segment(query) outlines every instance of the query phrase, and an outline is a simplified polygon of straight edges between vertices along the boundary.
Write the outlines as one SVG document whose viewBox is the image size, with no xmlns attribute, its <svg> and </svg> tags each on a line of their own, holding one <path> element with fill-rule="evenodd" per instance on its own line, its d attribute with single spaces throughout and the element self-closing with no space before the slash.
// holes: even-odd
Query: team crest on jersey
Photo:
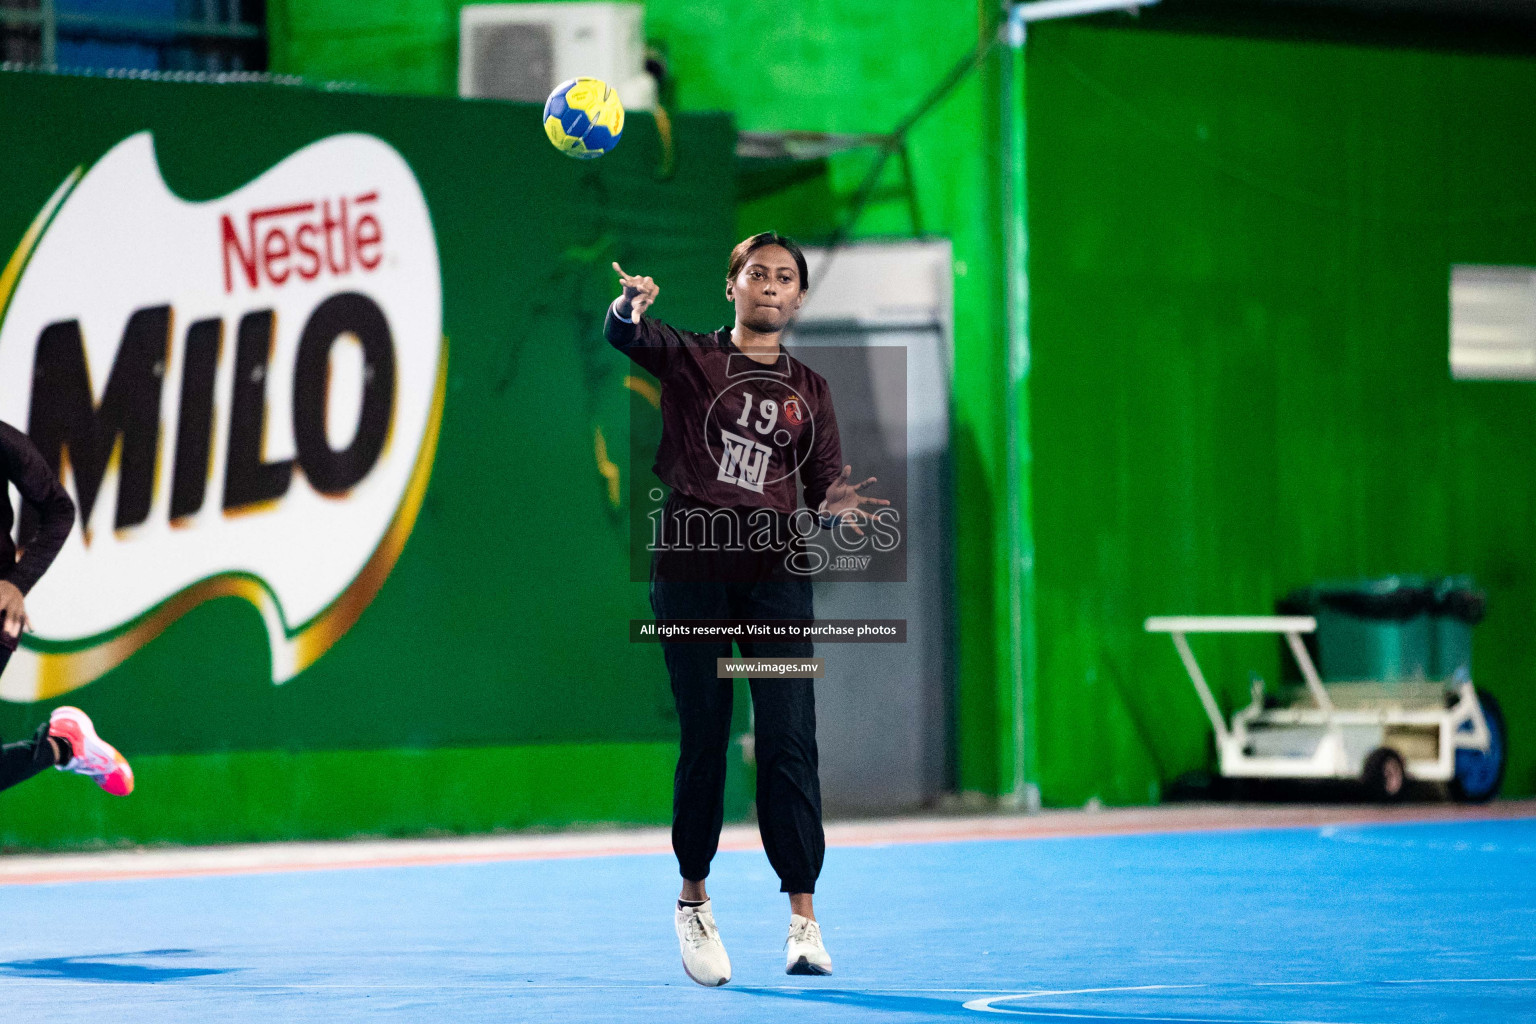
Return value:
<svg viewBox="0 0 1536 1024">
<path fill-rule="evenodd" d="M 805 423 L 805 415 L 799 398 L 789 398 L 784 401 L 783 406 L 786 419 L 795 426 Z"/>
<path fill-rule="evenodd" d="M 198 604 L 222 596 L 242 597 L 257 608 L 269 634 L 272 682 L 288 680 L 318 660 L 358 619 L 389 575 L 411 531 L 430 476 L 446 388 L 438 251 L 425 197 L 407 161 L 384 140 L 365 134 L 337 134 L 302 148 L 227 196 L 192 202 L 173 194 L 162 176 L 149 132 L 122 140 L 88 169 L 73 172 L 40 212 L 0 275 L 0 418 L 26 430 L 77 502 L 77 522 L 49 573 L 27 600 L 34 629 L 0 681 L 0 699 L 44 700 L 91 682 L 124 661 Z"/>
</svg>

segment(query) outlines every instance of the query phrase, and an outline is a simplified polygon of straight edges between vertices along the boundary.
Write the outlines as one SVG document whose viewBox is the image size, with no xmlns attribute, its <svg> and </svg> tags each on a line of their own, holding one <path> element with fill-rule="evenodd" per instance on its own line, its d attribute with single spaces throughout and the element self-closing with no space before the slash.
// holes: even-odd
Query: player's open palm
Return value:
<svg viewBox="0 0 1536 1024">
<path fill-rule="evenodd" d="M 856 533 L 862 537 L 863 533 L 857 523 L 868 521 L 872 513 L 864 506 L 886 506 L 890 504 L 889 500 L 861 495 L 861 489 L 877 481 L 874 476 L 856 484 L 850 484 L 851 465 L 845 465 L 839 478 L 828 487 L 824 507 L 825 511 L 850 524 Z"/>
<path fill-rule="evenodd" d="M 659 293 L 659 288 L 650 276 L 628 275 L 615 261 L 612 265 L 618 275 L 623 291 L 623 303 L 629 306 L 630 318 L 638 322 L 641 314 L 652 305 Z"/>
</svg>

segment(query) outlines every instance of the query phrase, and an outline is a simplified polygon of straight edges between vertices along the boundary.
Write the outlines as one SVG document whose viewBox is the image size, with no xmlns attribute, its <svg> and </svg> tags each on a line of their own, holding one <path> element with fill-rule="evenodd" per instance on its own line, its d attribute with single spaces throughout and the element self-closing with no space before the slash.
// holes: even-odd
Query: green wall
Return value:
<svg viewBox="0 0 1536 1024">
<path fill-rule="evenodd" d="M 1529 385 L 1452 384 L 1446 367 L 1446 284 L 1451 261 L 1531 262 L 1531 207 L 1521 196 L 1532 162 L 1532 62 L 1477 54 L 1256 38 L 1229 24 L 1216 34 L 1161 32 L 1117 18 L 1032 28 L 1027 69 L 1037 587 L 1039 780 L 1047 803 L 1148 802 L 1182 772 L 1208 765 L 1208 729 L 1167 641 L 1139 632 L 1148 613 L 1265 611 L 1286 588 L 1316 579 L 1391 572 L 1473 572 L 1490 591 L 1492 614 L 1477 636 L 1478 678 L 1505 701 L 1514 729 L 1529 729 L 1535 710 L 1516 626 L 1532 602 L 1529 461 L 1522 453 Z M 955 240 L 956 363 L 954 421 L 958 523 L 958 788 L 1000 794 L 1011 778 L 1004 537 L 999 54 L 995 53 L 912 131 L 911 150 L 923 229 Z M 681 109 L 728 110 L 741 128 L 885 132 L 898 123 L 977 40 L 988 5 L 804 0 L 788 6 L 703 6 L 659 0 L 647 4 L 647 34 L 666 47 Z M 391 90 L 451 93 L 455 84 L 457 2 L 416 0 L 360 8 L 336 0 L 273 0 L 273 70 Z M 834 225 L 872 155 L 834 157 L 825 176 L 739 210 L 738 234 L 782 223 Z M 1246 690 L 1250 667 L 1275 678 L 1273 645 L 1237 640 L 1202 647 L 1228 698 Z M 854 235 L 910 232 L 906 203 L 888 187 L 857 222 Z M 1529 793 L 1536 778 L 1517 734 L 1507 791 Z"/>
<path fill-rule="evenodd" d="M 1536 598 L 1536 383 L 1452 382 L 1448 365 L 1448 281 L 1452 263 L 1535 264 L 1536 61 L 1503 57 L 1057 25 L 1034 30 L 1029 46 L 1032 338 L 1043 790 L 1050 803 L 1147 802 L 1183 771 L 1207 767 L 1208 726 L 1168 639 L 1141 632 L 1145 615 L 1266 613 L 1285 590 L 1315 580 L 1398 573 L 1471 573 L 1489 592 L 1489 617 L 1475 633 L 1474 676 L 1502 702 L 1513 737 L 1505 794 L 1531 794 L 1536 776 L 1536 671 L 1526 639 Z M 1196 652 L 1228 706 L 1246 702 L 1249 668 L 1276 680 L 1275 642 L 1196 638 Z"/>
<path fill-rule="evenodd" d="M 86 849 L 163 842 L 203 844 L 374 836 L 470 833 L 572 825 L 668 823 L 671 815 L 671 777 L 676 759 L 676 742 L 530 745 L 309 752 L 275 750 L 201 754 L 134 754 L 135 792 L 126 799 L 105 797 L 86 779 L 51 771 L 5 792 L 0 801 L 0 844 L 7 848 Z M 738 816 L 751 794 L 738 769 L 730 778 L 729 802 Z"/>
<path fill-rule="evenodd" d="M 655 174 L 660 148 L 654 122 L 636 115 L 621 151 L 595 164 L 570 161 L 546 143 L 534 107 L 250 86 L 208 86 L 0 73 L 0 151 L 7 154 L 7 188 L 0 200 L 0 243 L 6 258 L 60 182 L 131 134 L 150 129 L 167 183 L 182 199 L 203 200 L 227 194 L 310 142 L 342 132 L 370 132 L 394 146 L 411 166 L 426 197 L 437 239 L 449 351 L 445 411 L 430 487 L 404 553 L 362 618 L 314 666 L 279 687 L 271 683 L 267 641 L 256 609 L 232 597 L 205 602 L 108 675 L 55 701 L 0 705 L 0 735 L 18 739 L 62 702 L 82 705 L 139 768 L 139 790 L 127 800 L 107 800 L 81 780 L 52 776 L 0 796 L 0 844 L 67 845 L 91 841 L 207 841 L 438 829 L 471 830 L 591 820 L 665 821 L 677 730 L 659 647 L 629 643 L 627 620 L 650 615 L 644 585 L 628 582 L 628 523 L 596 461 L 595 434 L 601 429 L 615 454 L 627 443 L 631 395 L 622 382 L 631 369 L 600 337 L 616 258 L 668 281 L 668 315 L 700 329 L 720 321 L 716 257 L 732 244 L 731 127 L 723 116 L 684 116 L 685 160 L 665 182 Z M 744 813 L 749 788 L 737 765 L 729 811 Z"/>
<path fill-rule="evenodd" d="M 958 626 L 957 764 L 959 788 L 995 794 L 1008 784 L 1011 707 L 1003 624 L 1006 618 L 1003 460 L 1001 368 L 1004 363 L 998 146 L 1001 131 L 998 57 L 995 53 L 913 128 L 908 149 L 923 232 L 948 236 L 954 245 L 956 353 L 953 432 L 957 490 L 965 510 L 957 522 Z M 898 125 L 977 44 L 992 5 L 903 0 L 873 5 L 851 0 L 803 0 L 792 5 L 696 4 L 681 0 L 654 0 L 646 5 L 646 33 L 666 50 L 679 110 L 726 110 L 740 129 L 886 133 Z M 404 0 L 359 6 L 339 0 L 268 0 L 273 71 L 351 82 L 373 89 L 450 94 L 456 90 L 458 0 Z M 832 157 L 825 175 L 780 194 L 778 202 L 743 205 L 736 234 L 778 227 L 814 240 L 844 220 L 848 199 L 873 164 L 873 149 Z M 854 237 L 912 233 L 913 224 L 894 159 L 853 229 Z"/>
</svg>

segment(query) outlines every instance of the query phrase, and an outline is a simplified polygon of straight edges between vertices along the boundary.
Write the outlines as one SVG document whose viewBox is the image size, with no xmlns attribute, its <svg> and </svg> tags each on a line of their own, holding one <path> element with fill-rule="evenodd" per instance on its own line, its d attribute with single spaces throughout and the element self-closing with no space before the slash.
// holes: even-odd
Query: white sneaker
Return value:
<svg viewBox="0 0 1536 1024">
<path fill-rule="evenodd" d="M 793 975 L 831 975 L 832 965 L 830 956 L 823 945 L 819 925 L 815 921 L 792 913 L 787 943 L 786 973 Z"/>
<path fill-rule="evenodd" d="M 675 925 L 685 971 L 696 983 L 709 987 L 717 987 L 729 982 L 731 974 L 731 965 L 714 920 L 710 901 L 706 899 L 700 907 L 677 906 L 675 917 Z"/>
</svg>

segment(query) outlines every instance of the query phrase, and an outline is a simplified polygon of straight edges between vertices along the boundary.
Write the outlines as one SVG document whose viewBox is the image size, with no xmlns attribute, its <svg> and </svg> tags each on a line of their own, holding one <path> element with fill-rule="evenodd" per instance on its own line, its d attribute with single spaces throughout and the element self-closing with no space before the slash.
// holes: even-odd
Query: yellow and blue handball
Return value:
<svg viewBox="0 0 1536 1024">
<path fill-rule="evenodd" d="M 581 77 L 563 83 L 555 88 L 546 102 L 543 113 L 545 131 L 552 144 L 567 155 L 579 159 L 591 159 L 602 156 L 616 146 L 623 131 L 625 115 L 623 107 L 615 90 L 600 79 Z"/>
</svg>

